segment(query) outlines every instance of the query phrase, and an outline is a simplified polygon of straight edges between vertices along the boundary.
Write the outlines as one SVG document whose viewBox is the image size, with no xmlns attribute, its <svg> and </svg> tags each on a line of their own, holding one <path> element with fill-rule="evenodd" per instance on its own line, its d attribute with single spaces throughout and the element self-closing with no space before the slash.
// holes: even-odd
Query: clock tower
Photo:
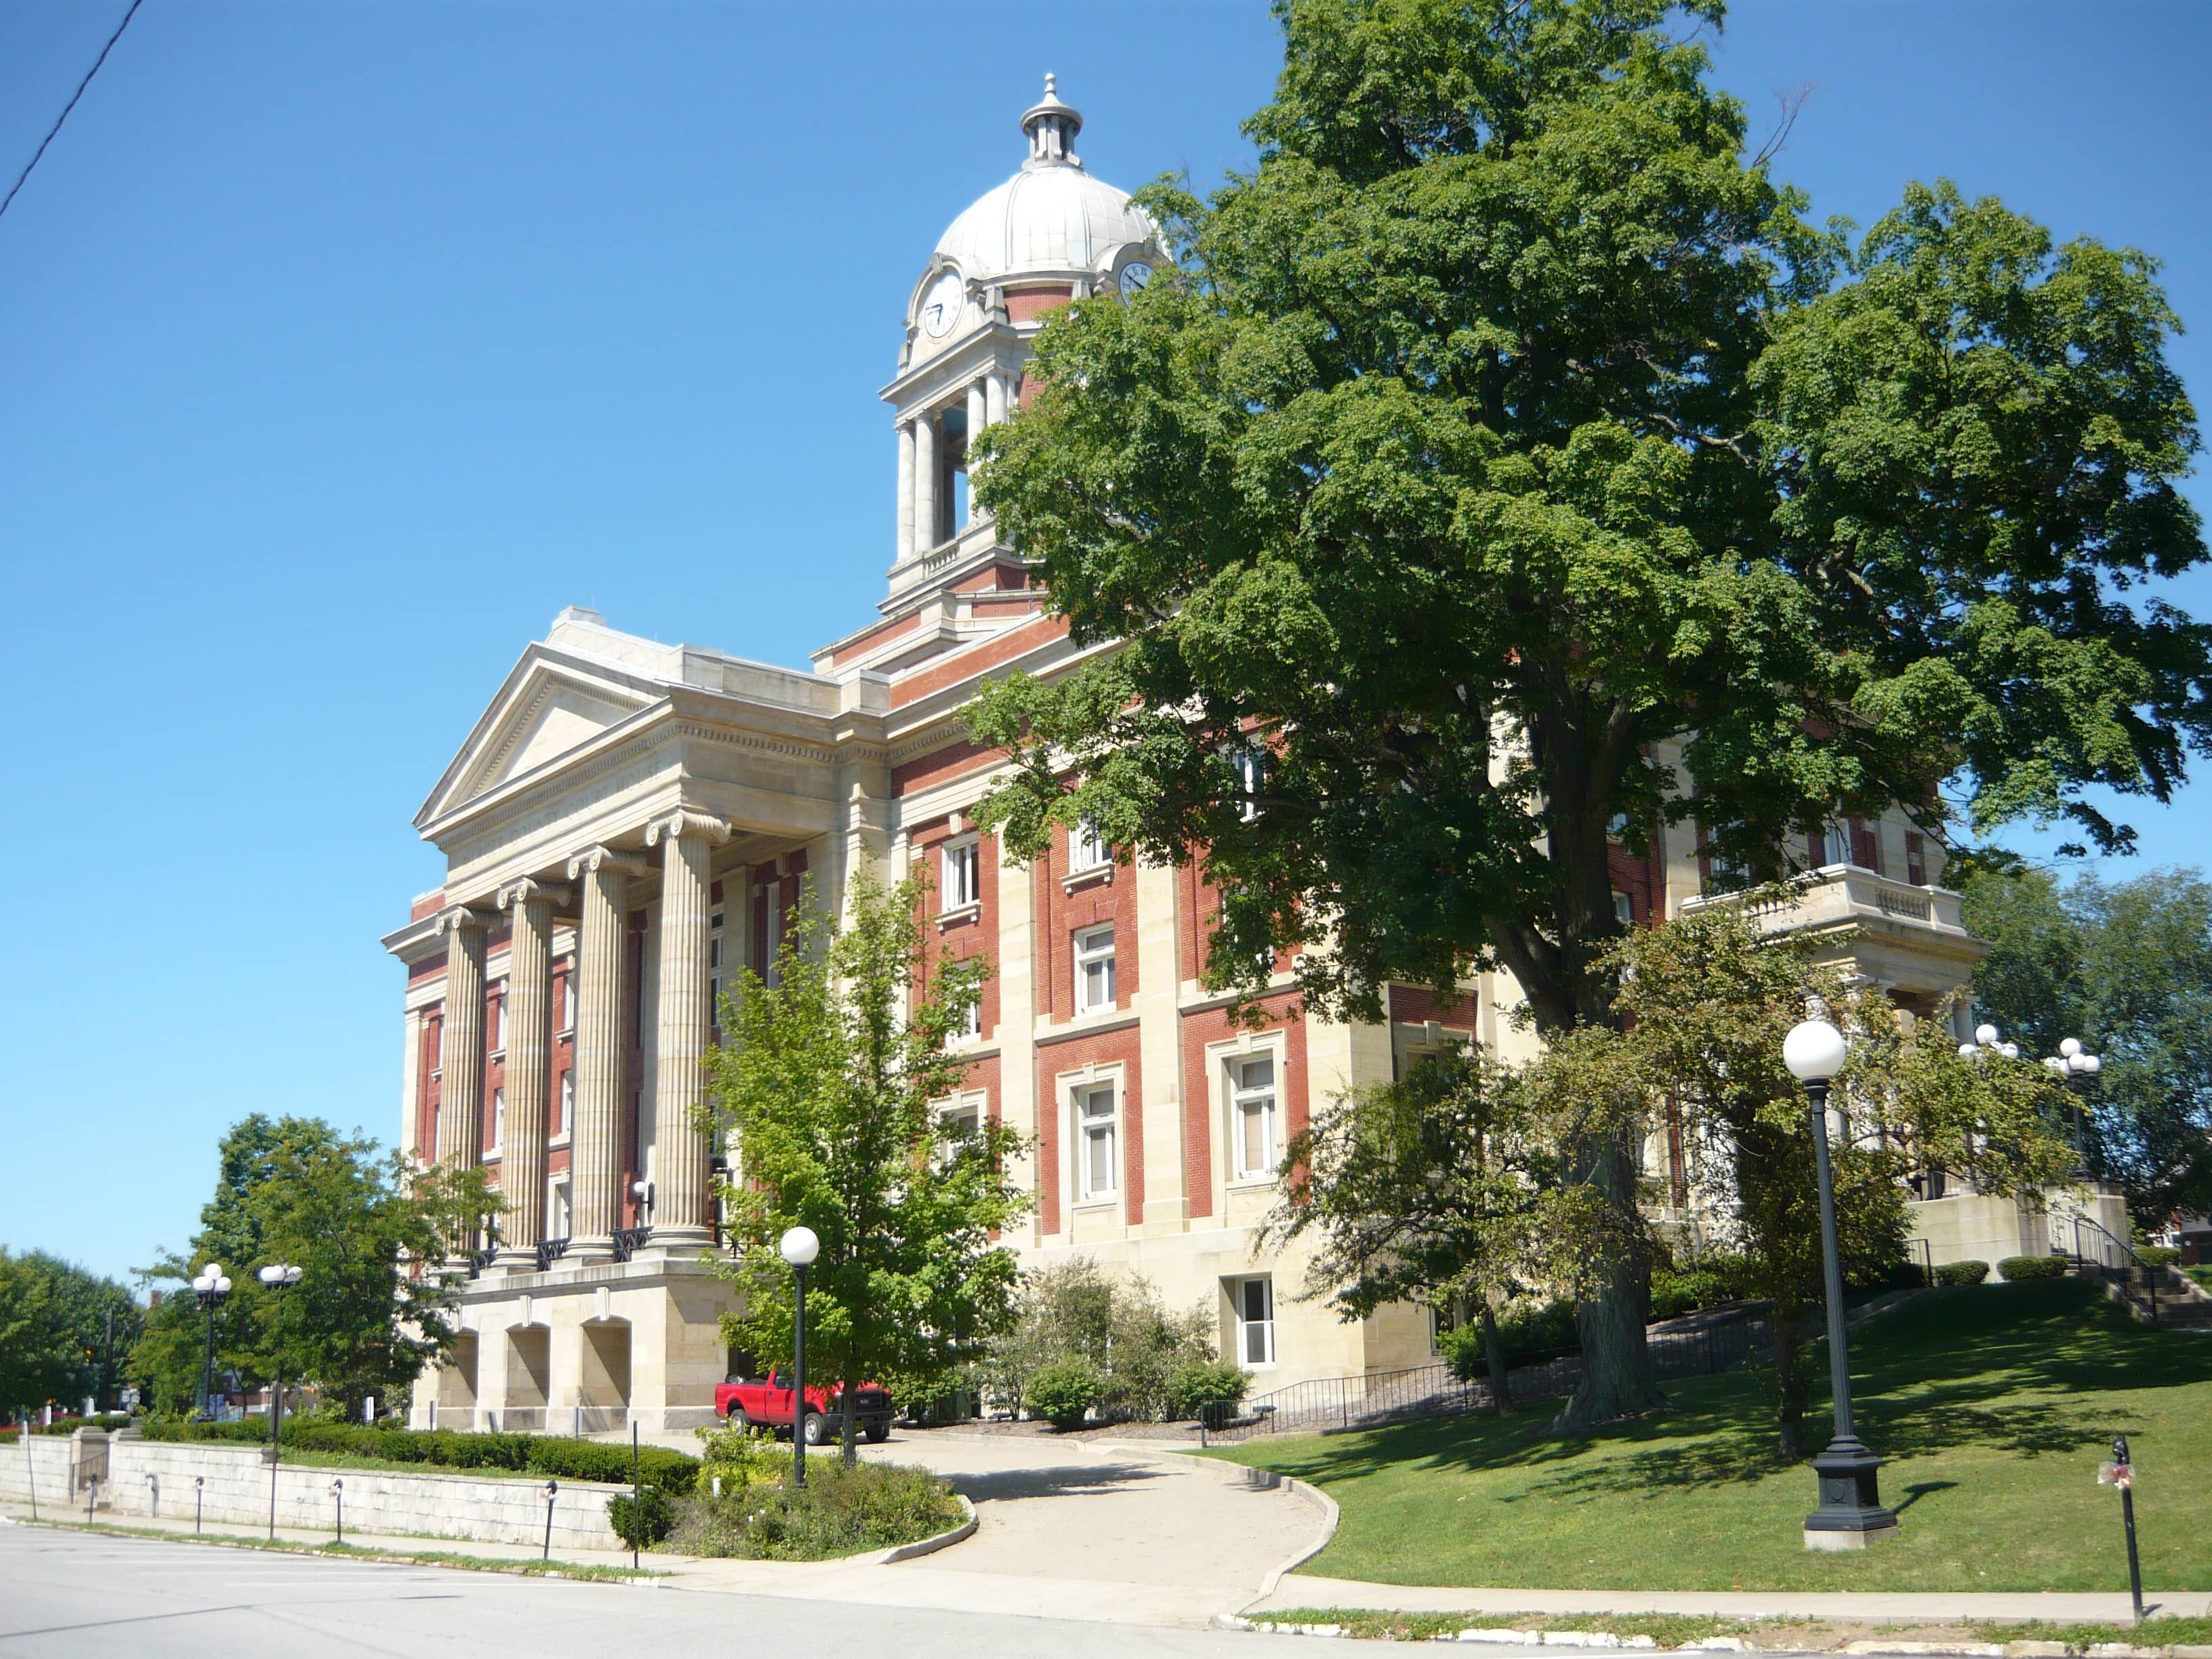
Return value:
<svg viewBox="0 0 2212 1659">
<path fill-rule="evenodd" d="M 908 614 L 953 591 L 1026 586 L 1026 567 L 968 501 L 966 459 L 970 438 L 1018 406 L 1032 341 L 1049 311 L 1098 291 L 1132 292 L 1147 280 L 1160 258 L 1156 225 L 1124 192 L 1090 175 L 1074 149 L 1083 117 L 1057 95 L 1054 76 L 1047 75 L 1043 98 L 1019 118 L 1029 151 L 1018 172 L 959 215 L 943 235 L 910 295 L 897 375 L 881 394 L 894 409 L 897 447 L 896 551 L 882 611 L 887 618 Z"/>
</svg>

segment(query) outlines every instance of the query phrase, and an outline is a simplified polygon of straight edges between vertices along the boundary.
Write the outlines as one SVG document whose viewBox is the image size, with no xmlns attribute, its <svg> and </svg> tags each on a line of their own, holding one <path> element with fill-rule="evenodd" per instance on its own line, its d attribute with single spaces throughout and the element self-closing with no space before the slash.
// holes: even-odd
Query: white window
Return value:
<svg viewBox="0 0 2212 1659">
<path fill-rule="evenodd" d="M 1106 1084 L 1080 1087 L 1075 1094 L 1079 1168 L 1078 1194 L 1082 1200 L 1111 1198 L 1118 1189 L 1118 1125 L 1115 1085 Z"/>
<path fill-rule="evenodd" d="M 575 1103 L 575 1074 L 573 1068 L 562 1073 L 560 1088 L 560 1133 L 573 1133 Z"/>
<path fill-rule="evenodd" d="M 981 1036 L 980 1015 L 981 996 L 979 988 L 967 1004 L 952 1029 L 952 1036 L 957 1039 L 963 1038 L 972 1039 Z"/>
<path fill-rule="evenodd" d="M 549 1194 L 546 1237 L 550 1239 L 568 1238 L 571 1231 L 569 1188 L 568 1181 L 564 1177 L 551 1183 Z"/>
<path fill-rule="evenodd" d="M 725 921 L 725 913 L 719 909 L 713 912 L 710 918 L 708 1003 L 708 1018 L 710 1025 L 719 1025 L 722 978 L 721 975 Z"/>
<path fill-rule="evenodd" d="M 503 1006 L 505 989 L 504 981 L 494 984 L 487 1001 L 486 1018 L 489 1028 L 490 1050 L 495 1055 L 503 1051 Z"/>
<path fill-rule="evenodd" d="M 1085 1013 L 1114 1007 L 1116 999 L 1114 927 L 1109 924 L 1079 931 L 1074 936 L 1074 990 L 1077 1013 Z"/>
<path fill-rule="evenodd" d="M 965 1096 L 945 1104 L 939 1110 L 939 1134 L 948 1156 L 963 1144 L 980 1134 L 982 1121 L 983 1100 L 981 1096 Z"/>
<path fill-rule="evenodd" d="M 1634 925 L 1632 902 L 1629 894 L 1615 890 L 1612 895 L 1613 907 L 1616 921 L 1623 929 L 1632 929 Z"/>
<path fill-rule="evenodd" d="M 564 1033 L 573 1030 L 575 1022 L 576 1007 L 575 977 L 573 971 L 557 981 L 557 997 L 559 1006 L 558 1030 Z"/>
<path fill-rule="evenodd" d="M 945 845 L 941 854 L 941 881 L 942 910 L 953 911 L 980 904 L 980 854 L 977 839 L 970 837 Z"/>
<path fill-rule="evenodd" d="M 1272 1054 L 1238 1058 L 1231 1061 L 1231 1123 L 1237 1173 L 1239 1179 L 1264 1179 L 1274 1176 L 1279 1155 L 1276 1062 Z"/>
<path fill-rule="evenodd" d="M 492 1097 L 492 1146 L 503 1146 L 504 1133 L 504 1114 L 506 1100 L 504 1086 L 495 1088 Z"/>
<path fill-rule="evenodd" d="M 1266 757 L 1263 750 L 1255 745 L 1235 750 L 1231 758 L 1237 775 L 1240 799 L 1239 811 L 1243 820 L 1248 822 L 1256 819 L 1261 810 L 1259 799 L 1266 777 Z"/>
<path fill-rule="evenodd" d="M 1085 817 L 1069 832 L 1069 866 L 1071 874 L 1103 868 L 1113 861 L 1113 853 L 1110 845 L 1103 838 L 1096 823 Z"/>
<path fill-rule="evenodd" d="M 1819 864 L 1820 867 L 1834 865 L 1850 864 L 1853 860 L 1850 833 L 1847 824 L 1831 821 L 1822 830 L 1820 838 Z"/>
<path fill-rule="evenodd" d="M 1275 1355 L 1271 1277 L 1260 1276 L 1229 1281 L 1236 1325 L 1236 1352 L 1237 1362 L 1248 1367 L 1270 1366 L 1274 1363 Z"/>
</svg>

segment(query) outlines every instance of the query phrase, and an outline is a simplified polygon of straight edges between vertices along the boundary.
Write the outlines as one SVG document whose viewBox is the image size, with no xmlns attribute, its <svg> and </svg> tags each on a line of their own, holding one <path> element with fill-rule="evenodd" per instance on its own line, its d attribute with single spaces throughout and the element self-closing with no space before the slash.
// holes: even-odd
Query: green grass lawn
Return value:
<svg viewBox="0 0 2212 1659">
<path fill-rule="evenodd" d="M 1306 1479 L 1325 1488 L 1343 1509 L 1338 1534 L 1304 1572 L 1401 1584 L 1623 1589 L 2123 1590 L 2128 1585 L 2118 1494 L 2094 1479 L 2115 1433 L 2129 1435 L 2138 1473 L 2136 1505 L 2147 1588 L 2212 1589 L 2212 1339 L 2137 1326 L 2090 1285 L 2060 1279 L 1929 1291 L 1853 1333 L 1854 1387 L 1861 1437 L 1890 1460 L 1881 1474 L 1883 1498 L 1900 1511 L 1901 1536 L 1864 1554 L 1813 1554 L 1802 1548 L 1802 1524 L 1816 1496 L 1811 1468 L 1775 1457 L 1769 1378 L 1746 1371 L 1674 1383 L 1668 1411 L 1571 1439 L 1545 1437 L 1547 1407 L 1509 1417 L 1436 1419 L 1350 1435 L 1256 1440 L 1216 1454 Z M 1824 1389 L 1808 1437 L 1825 1441 L 1828 1411 Z"/>
</svg>

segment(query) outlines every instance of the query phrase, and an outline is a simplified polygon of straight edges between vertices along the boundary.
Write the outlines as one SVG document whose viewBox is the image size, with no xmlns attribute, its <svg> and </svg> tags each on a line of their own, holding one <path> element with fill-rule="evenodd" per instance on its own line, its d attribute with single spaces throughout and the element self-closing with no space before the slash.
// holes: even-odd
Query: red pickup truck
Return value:
<svg viewBox="0 0 2212 1659">
<path fill-rule="evenodd" d="M 716 1413 L 735 1426 L 754 1425 L 780 1431 L 792 1428 L 795 1393 L 790 1376 L 778 1370 L 758 1380 L 732 1374 L 715 1391 Z M 808 1445 L 825 1444 L 841 1435 L 845 1404 L 843 1392 L 811 1386 L 807 1389 L 803 1438 Z M 855 1413 L 861 1434 L 872 1443 L 886 1440 L 895 1413 L 889 1393 L 878 1384 L 862 1383 L 855 1392 Z"/>
</svg>

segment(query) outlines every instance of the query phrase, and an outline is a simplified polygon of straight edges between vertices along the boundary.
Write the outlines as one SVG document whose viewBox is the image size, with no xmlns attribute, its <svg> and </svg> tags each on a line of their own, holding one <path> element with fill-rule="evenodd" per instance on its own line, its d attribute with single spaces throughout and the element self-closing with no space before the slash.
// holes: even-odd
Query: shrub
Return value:
<svg viewBox="0 0 2212 1659">
<path fill-rule="evenodd" d="M 635 1549 L 652 1547 L 668 1536 L 675 1523 L 675 1512 L 667 1495 L 656 1486 L 646 1486 L 634 1501 L 629 1493 L 617 1493 L 609 1499 L 608 1516 L 610 1524 L 625 1546 Z"/>
<path fill-rule="evenodd" d="M 726 1485 L 720 1498 L 702 1491 L 678 1501 L 672 1547 L 687 1554 L 785 1560 L 823 1559 L 918 1541 L 959 1525 L 963 1511 L 945 1483 L 925 1470 L 864 1462 L 849 1468 L 826 1458 L 810 1464 L 806 1487 L 794 1490 L 781 1483 L 751 1485 L 740 1492 Z"/>
<path fill-rule="evenodd" d="M 286 1419 L 283 1443 L 297 1449 L 334 1454 L 386 1463 L 463 1469 L 491 1468 L 533 1473 L 568 1480 L 628 1485 L 632 1478 L 632 1453 L 629 1445 L 531 1434 L 428 1430 L 349 1424 L 325 1418 Z M 259 1442 L 268 1438 L 266 1421 L 204 1423 L 170 1419 L 143 1420 L 141 1429 L 147 1438 L 165 1441 Z M 637 1479 L 675 1495 L 689 1492 L 696 1479 L 700 1462 L 684 1454 L 660 1447 L 643 1447 L 637 1456 Z"/>
<path fill-rule="evenodd" d="M 1097 1367 L 1086 1359 L 1069 1357 L 1049 1364 L 1031 1377 L 1026 1395 L 1026 1404 L 1061 1431 L 1082 1428 L 1092 1406 L 1097 1402 L 1105 1381 Z"/>
<path fill-rule="evenodd" d="M 2136 1254 L 2144 1264 L 2154 1267 L 2176 1265 L 2181 1261 L 2181 1253 L 2176 1246 L 2145 1245 L 2136 1248 Z"/>
<path fill-rule="evenodd" d="M 1562 1298 L 1547 1304 L 1525 1303 L 1511 1307 L 1497 1320 L 1509 1367 L 1539 1363 L 1578 1349 L 1579 1337 L 1573 1300 Z M 1487 1376 L 1488 1364 L 1480 1321 L 1472 1320 L 1442 1333 L 1438 1343 L 1456 1376 L 1466 1381 Z"/>
<path fill-rule="evenodd" d="M 1956 1287 L 1979 1285 L 1986 1279 L 1990 1272 L 1990 1264 L 1984 1261 L 1973 1260 L 1942 1264 L 1936 1268 L 1936 1281 L 1941 1285 Z"/>
<path fill-rule="evenodd" d="M 1996 1264 L 1996 1270 L 2007 1282 L 2060 1278 L 2066 1274 L 2069 1264 L 2064 1257 L 2052 1255 L 2038 1256 L 2017 1256 L 2004 1258 Z"/>
<path fill-rule="evenodd" d="M 1034 1405 L 1029 1395 L 1033 1379 L 1058 1362 L 1076 1358 L 1089 1362 L 1101 1380 L 1096 1402 L 1108 1419 L 1155 1420 L 1168 1413 L 1174 1376 L 1185 1364 L 1214 1360 L 1217 1311 L 1204 1301 L 1180 1312 L 1168 1308 L 1152 1283 L 1140 1276 L 1110 1275 L 1085 1256 L 1060 1265 L 1036 1270 L 1025 1276 L 1014 1323 L 991 1343 L 977 1378 L 990 1394 L 1018 1410 Z"/>
<path fill-rule="evenodd" d="M 1232 1362 L 1189 1362 L 1177 1369 L 1170 1381 L 1166 1414 L 1170 1420 L 1184 1420 L 1199 1416 L 1201 1407 L 1220 1403 L 1232 1408 L 1244 1399 L 1253 1380 L 1251 1374 Z"/>
</svg>

